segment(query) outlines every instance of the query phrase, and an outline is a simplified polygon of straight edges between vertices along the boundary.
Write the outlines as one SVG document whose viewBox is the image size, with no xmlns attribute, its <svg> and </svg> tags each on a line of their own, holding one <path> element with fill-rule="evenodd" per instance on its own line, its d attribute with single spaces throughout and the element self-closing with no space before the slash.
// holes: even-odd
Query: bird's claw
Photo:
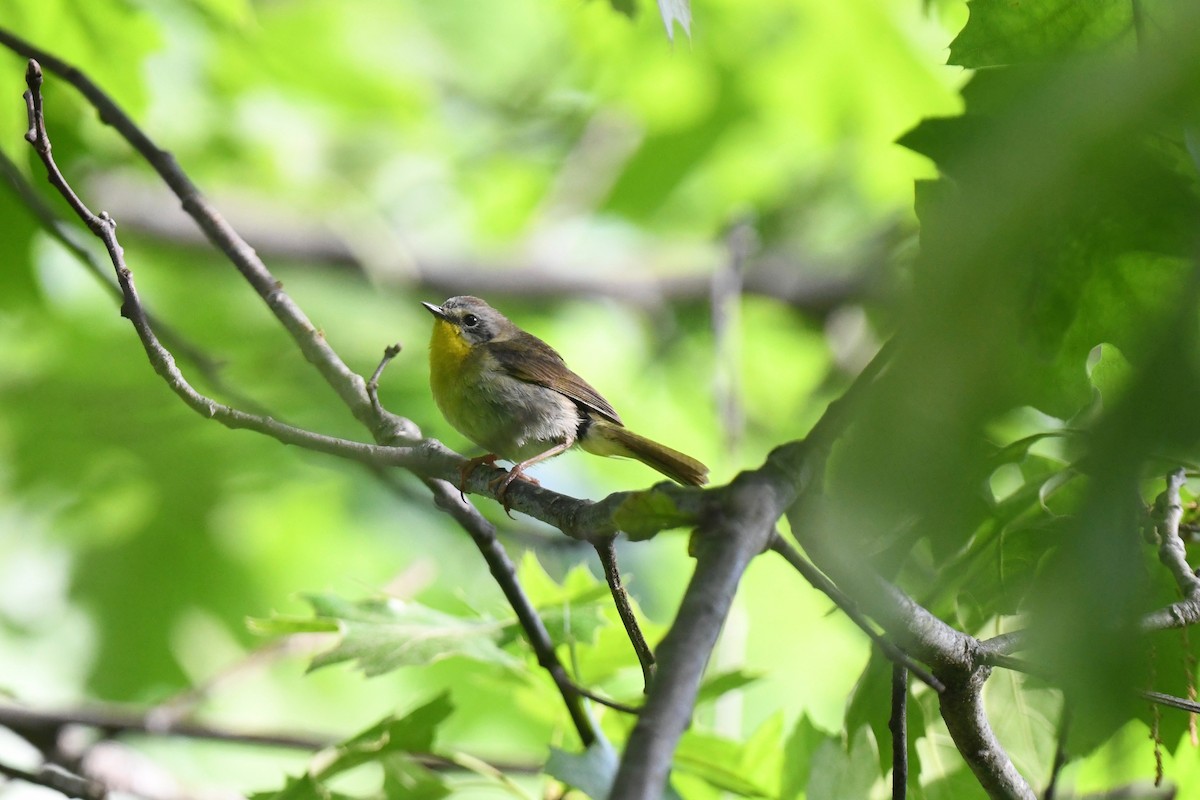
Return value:
<svg viewBox="0 0 1200 800">
<path fill-rule="evenodd" d="M 475 457 L 468 460 L 460 467 L 460 480 L 458 488 L 460 489 L 460 496 L 466 503 L 465 491 L 465 487 L 468 480 L 475 470 L 484 465 L 493 467 L 498 458 L 497 454 L 489 453 L 482 456 Z"/>
<path fill-rule="evenodd" d="M 511 519 L 515 519 L 511 513 L 511 509 L 507 495 L 509 487 L 517 478 L 540 487 L 539 481 L 532 477 L 527 475 L 518 467 L 514 467 L 506 474 L 489 482 L 489 489 L 492 490 L 497 500 L 500 501 L 505 512 Z"/>
</svg>

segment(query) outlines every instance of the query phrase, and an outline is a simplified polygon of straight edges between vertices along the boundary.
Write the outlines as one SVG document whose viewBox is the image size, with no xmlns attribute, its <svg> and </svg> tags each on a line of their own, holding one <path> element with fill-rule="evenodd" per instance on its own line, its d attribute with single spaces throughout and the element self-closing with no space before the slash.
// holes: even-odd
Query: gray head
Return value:
<svg viewBox="0 0 1200 800">
<path fill-rule="evenodd" d="M 448 299 L 440 306 L 422 301 L 423 306 L 437 318 L 444 321 L 458 330 L 461 336 L 470 344 L 480 344 L 510 333 L 515 330 L 514 324 L 498 311 L 479 298 L 471 296 L 456 296 Z"/>
</svg>

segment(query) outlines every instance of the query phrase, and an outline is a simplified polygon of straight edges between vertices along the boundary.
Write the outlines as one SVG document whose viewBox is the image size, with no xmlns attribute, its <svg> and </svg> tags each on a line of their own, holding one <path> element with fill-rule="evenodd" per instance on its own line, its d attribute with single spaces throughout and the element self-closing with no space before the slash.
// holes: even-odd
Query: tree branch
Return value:
<svg viewBox="0 0 1200 800">
<path fill-rule="evenodd" d="M 892 800 L 905 800 L 907 791 L 908 775 L 908 735 L 907 716 L 908 670 L 900 664 L 893 664 L 891 685 L 892 707 L 888 725 L 892 738 L 892 755 L 893 759 L 892 782 Z"/>
<path fill-rule="evenodd" d="M 620 618 L 632 645 L 643 673 L 644 692 L 648 692 L 654 676 L 655 657 L 645 639 L 632 608 L 628 594 L 622 582 L 616 559 L 615 537 L 611 537 L 595 543 L 595 548 L 601 562 L 604 574 Z"/>
<path fill-rule="evenodd" d="M 1159 559 L 1170 572 L 1185 600 L 1200 597 L 1200 579 L 1188 564 L 1185 544 L 1178 532 L 1184 511 L 1180 494 L 1182 488 L 1186 481 L 1184 468 L 1173 470 L 1166 478 L 1166 489 L 1157 497 L 1154 508 L 1155 525 L 1159 538 Z"/>
<path fill-rule="evenodd" d="M 739 582 L 750 561 L 768 547 L 780 514 L 793 502 L 802 484 L 795 477 L 803 472 L 804 447 L 793 443 L 773 450 L 764 467 L 753 473 L 742 473 L 718 495 L 711 495 L 711 506 L 705 510 L 692 539 L 697 564 L 672 625 L 657 649 L 658 667 L 645 704 L 626 745 L 609 797 L 613 800 L 652 800 L 662 795 L 677 742 L 689 722 L 705 666 L 732 603 Z"/>
<path fill-rule="evenodd" d="M 701 263 L 690 269 L 662 274 L 680 258 L 650 246 L 638 249 L 613 261 L 579 264 L 574 254 L 569 264 L 543 252 L 536 245 L 515 257 L 483 258 L 426 251 L 399 237 L 380 236 L 372 242 L 372 230 L 354 230 L 352 242 L 335 225 L 324 225 L 269 203 L 218 194 L 215 199 L 228 209 L 228 217 L 263 258 L 326 264 L 369 276 L 377 285 L 431 293 L 435 299 L 468 293 L 526 303 L 580 297 L 606 298 L 646 311 L 655 311 L 667 304 L 697 304 L 707 302 L 713 289 L 710 264 Z M 745 262 L 744 294 L 772 298 L 818 318 L 848 304 L 858 303 L 878 294 L 887 255 L 906 232 L 894 224 L 859 243 L 851 262 L 833 262 L 802 254 L 763 252 Z M 164 204 L 162 194 L 145 182 L 107 178 L 92 187 L 99 203 L 128 228 L 176 246 L 198 247 L 210 244 L 185 215 Z"/>
<path fill-rule="evenodd" d="M 823 593 L 857 626 L 868 636 L 895 665 L 903 667 L 939 693 L 944 687 L 942 682 L 884 636 L 880 634 L 852 600 L 780 535 L 776 532 L 769 547 L 781 556 L 815 588 Z"/>
<path fill-rule="evenodd" d="M 992 731 L 982 699 L 982 688 L 990 672 L 990 668 L 981 668 L 945 677 L 946 689 L 940 696 L 941 713 L 955 745 L 988 795 L 993 798 L 1015 798 L 1019 800 L 1036 800 L 1036 794 L 1017 770 Z"/>
<path fill-rule="evenodd" d="M 581 694 L 558 659 L 553 642 L 543 622 L 517 580 L 515 566 L 497 539 L 495 526 L 485 519 L 474 506 L 464 500 L 460 492 L 449 481 L 426 479 L 425 484 L 432 490 L 437 506 L 451 515 L 471 537 L 487 563 L 491 573 L 515 612 L 541 667 L 549 673 L 567 708 L 584 748 L 603 738 L 595 722 L 581 701 Z"/>
<path fill-rule="evenodd" d="M 46 787 L 66 797 L 82 800 L 107 800 L 108 792 L 104 786 L 95 781 L 71 773 L 51 765 L 45 765 L 35 773 L 0 763 L 0 775 L 32 785 Z"/>
</svg>

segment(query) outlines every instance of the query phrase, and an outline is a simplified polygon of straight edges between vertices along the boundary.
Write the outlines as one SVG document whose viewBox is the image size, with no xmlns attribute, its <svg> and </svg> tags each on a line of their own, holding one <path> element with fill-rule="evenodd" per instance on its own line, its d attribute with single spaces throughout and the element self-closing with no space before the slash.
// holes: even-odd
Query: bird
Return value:
<svg viewBox="0 0 1200 800">
<path fill-rule="evenodd" d="M 430 344 L 430 375 L 432 395 L 441 413 L 454 428 L 488 453 L 468 461 L 461 474 L 460 490 L 473 470 L 502 458 L 515 466 L 489 485 L 508 513 L 507 490 L 517 478 L 538 483 L 524 473 L 533 465 L 561 454 L 575 445 L 598 456 L 634 458 L 682 485 L 702 486 L 708 481 L 708 468 L 698 460 L 627 429 L 610 403 L 568 366 L 558 352 L 541 339 L 525 331 L 479 297 L 453 296 L 441 304 L 421 303 L 435 317 Z"/>
</svg>

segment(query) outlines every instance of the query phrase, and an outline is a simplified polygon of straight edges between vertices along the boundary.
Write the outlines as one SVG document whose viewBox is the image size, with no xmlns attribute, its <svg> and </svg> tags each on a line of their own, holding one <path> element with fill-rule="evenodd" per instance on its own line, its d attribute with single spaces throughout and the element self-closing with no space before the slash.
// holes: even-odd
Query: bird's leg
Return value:
<svg viewBox="0 0 1200 800">
<path fill-rule="evenodd" d="M 475 457 L 468 460 L 464 463 L 460 469 L 460 484 L 459 482 L 460 495 L 465 503 L 465 486 L 467 481 L 476 469 L 482 465 L 493 466 L 500 456 L 494 453 L 488 453 L 481 456 Z"/>
<path fill-rule="evenodd" d="M 539 454 L 514 465 L 507 474 L 489 483 L 489 488 L 493 490 L 497 499 L 501 502 L 506 514 L 512 518 L 509 504 L 507 498 L 507 490 L 511 483 L 518 478 L 539 485 L 537 479 L 524 475 L 524 471 L 535 464 L 560 454 L 570 448 L 575 440 L 568 439 Z"/>
</svg>

